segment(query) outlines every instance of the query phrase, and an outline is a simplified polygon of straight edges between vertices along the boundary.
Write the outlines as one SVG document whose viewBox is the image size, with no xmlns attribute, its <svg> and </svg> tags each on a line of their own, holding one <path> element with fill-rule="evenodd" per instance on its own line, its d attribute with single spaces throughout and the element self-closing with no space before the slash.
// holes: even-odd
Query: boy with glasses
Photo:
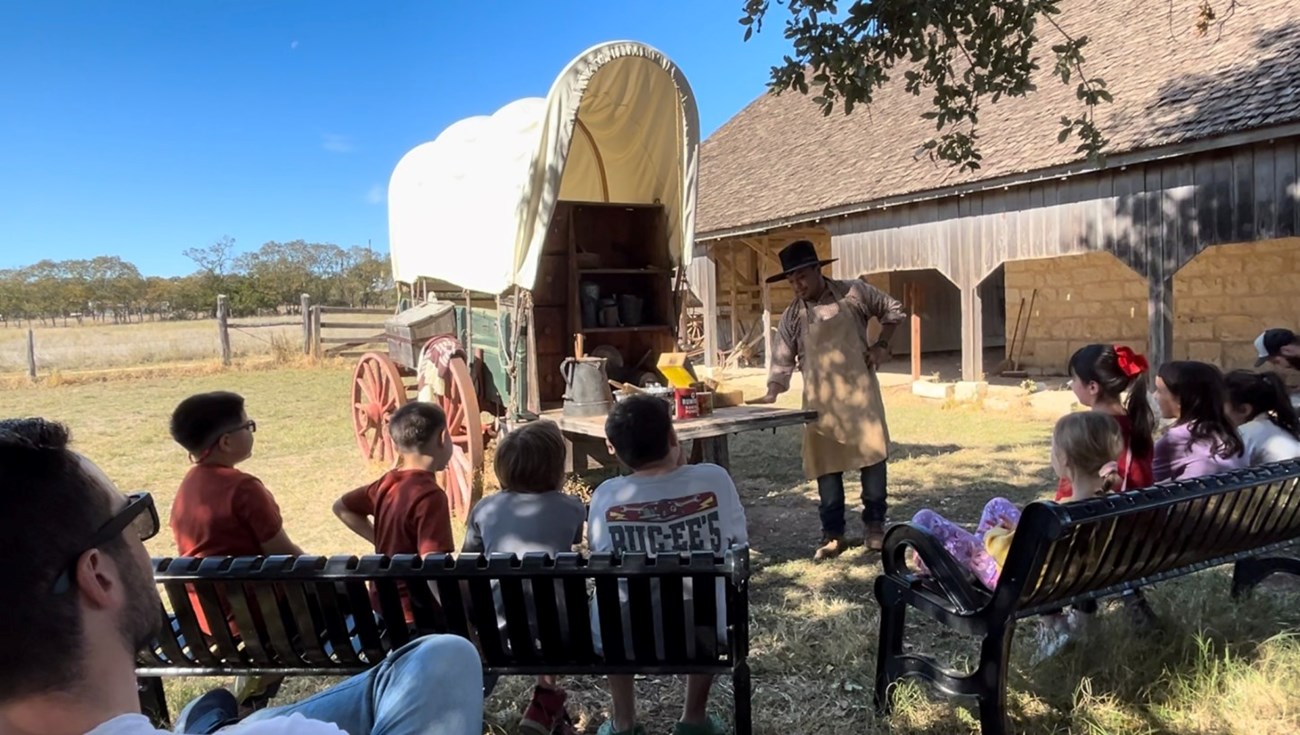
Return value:
<svg viewBox="0 0 1300 735">
<path fill-rule="evenodd" d="M 248 418 L 242 396 L 229 392 L 211 392 L 191 396 L 178 404 L 170 420 L 170 436 L 187 451 L 193 464 L 181 483 L 171 509 L 170 524 L 180 557 L 284 555 L 303 555 L 301 548 L 291 541 L 284 529 L 280 510 L 273 496 L 258 478 L 235 467 L 252 456 L 256 423 Z M 237 697 L 249 709 L 264 705 L 278 688 L 279 677 L 250 677 L 239 680 Z M 204 631 L 210 633 L 210 623 L 200 613 L 197 620 Z M 227 618 L 233 634 L 238 634 L 231 617 Z M 191 591 L 196 611 L 200 611 L 196 594 Z"/>
<path fill-rule="evenodd" d="M 70 449 L 66 427 L 41 419 L 0 420 L 0 562 L 0 600 L 0 650 L 5 652 L 0 671 L 0 733 L 7 735 L 165 735 L 140 714 L 134 671 L 136 654 L 152 640 L 162 622 L 162 604 L 152 577 L 150 555 L 143 542 L 158 532 L 158 515 L 147 492 L 124 497 L 97 466 Z M 379 666 L 296 704 L 257 712 L 243 722 L 219 730 L 224 735 L 405 735 L 409 734 L 478 735 L 483 732 L 479 655 L 471 643 L 455 636 L 427 636 L 391 653 Z M 207 733 L 220 724 L 201 714 L 204 696 L 183 712 L 176 732 Z"/>
</svg>

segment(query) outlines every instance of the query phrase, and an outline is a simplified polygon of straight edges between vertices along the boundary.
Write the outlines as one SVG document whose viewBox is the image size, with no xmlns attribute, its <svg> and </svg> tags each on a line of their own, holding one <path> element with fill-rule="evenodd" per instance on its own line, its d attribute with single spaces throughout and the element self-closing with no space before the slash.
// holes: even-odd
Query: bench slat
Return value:
<svg viewBox="0 0 1300 735">
<path fill-rule="evenodd" d="M 485 577 L 472 577 L 467 582 L 469 589 L 469 611 L 471 623 L 479 638 L 482 655 L 487 666 L 497 665 L 508 659 L 507 647 L 497 623 L 495 602 L 490 578 Z"/>
<path fill-rule="evenodd" d="M 313 614 L 311 599 L 308 594 L 307 586 L 299 582 L 285 582 L 281 587 L 295 626 L 303 657 L 310 666 L 330 666 L 334 661 L 326 651 L 327 641 L 322 639 L 320 635 L 323 625 L 318 615 Z"/>
<path fill-rule="evenodd" d="M 337 582 L 329 580 L 308 585 L 309 598 L 314 597 L 322 616 L 323 630 L 323 642 L 326 646 L 326 653 L 336 660 L 346 665 L 358 665 L 363 663 L 356 648 L 354 648 L 346 618 L 347 609 L 344 605 L 346 590 L 341 595 Z"/>
<path fill-rule="evenodd" d="M 641 575 L 627 577 L 625 582 L 628 592 L 629 631 L 634 659 L 647 662 L 658 662 L 662 660 L 658 651 L 655 620 L 654 621 L 655 604 L 652 584 L 662 581 L 648 576 Z M 641 559 L 637 560 L 636 568 L 644 566 L 644 554 Z M 629 560 L 624 558 L 625 565 Z"/>
<path fill-rule="evenodd" d="M 663 621 L 664 661 L 670 664 L 679 664 L 689 661 L 686 630 L 686 603 L 682 578 L 678 576 L 667 576 L 659 579 L 660 613 Z M 674 563 L 681 567 L 681 557 L 672 557 L 661 561 Z"/>
<path fill-rule="evenodd" d="M 291 632 L 285 625 L 286 618 L 292 622 L 292 616 L 285 614 L 287 605 L 282 604 L 283 588 L 279 585 L 250 585 L 262 614 L 267 637 L 267 649 L 281 665 L 302 666 L 307 664 L 294 645 L 294 640 L 297 636 L 297 630 Z"/>
<path fill-rule="evenodd" d="M 526 592 L 524 580 L 517 578 L 509 578 L 498 581 L 506 626 L 506 637 L 510 647 L 511 658 L 523 664 L 532 664 L 540 662 L 540 658 L 534 644 L 534 635 L 529 614 L 534 602 L 530 594 L 531 588 Z"/>
<path fill-rule="evenodd" d="M 200 628 L 189 597 L 189 587 L 185 583 L 164 584 L 164 589 L 175 613 L 176 619 L 186 643 L 188 658 L 200 664 L 215 665 L 219 664 L 219 660 L 209 648 L 206 642 L 207 638 Z"/>
<path fill-rule="evenodd" d="M 620 599 L 619 579 L 615 577 L 601 576 L 596 578 L 596 599 L 603 660 L 614 665 L 626 663 L 628 660 L 622 615 L 623 611 Z M 593 555 L 593 564 L 600 560 L 607 567 L 609 563 L 609 554 Z"/>
<path fill-rule="evenodd" d="M 600 661 L 594 647 L 591 607 L 589 602 L 586 579 L 576 576 L 564 576 L 559 579 L 563 592 L 563 599 L 566 617 L 564 642 L 568 654 L 567 659 L 575 664 L 592 665 Z M 556 569 L 573 569 L 578 567 L 580 561 L 576 554 L 558 556 L 555 562 Z"/>
<path fill-rule="evenodd" d="M 691 656 L 692 660 L 697 661 L 715 659 L 719 657 L 717 596 L 716 589 L 717 577 L 696 574 L 690 578 L 690 588 L 685 592 L 691 597 L 693 610 L 692 618 L 694 651 Z"/>
<path fill-rule="evenodd" d="M 375 617 L 377 611 L 374 611 L 368 588 L 363 580 L 346 583 L 345 588 L 349 604 L 352 629 L 359 640 L 359 648 L 364 654 L 367 662 L 373 665 L 384 659 L 384 647 Z M 395 618 L 386 618 L 387 627 L 402 630 L 406 629 L 406 622 L 403 614 Z"/>
</svg>

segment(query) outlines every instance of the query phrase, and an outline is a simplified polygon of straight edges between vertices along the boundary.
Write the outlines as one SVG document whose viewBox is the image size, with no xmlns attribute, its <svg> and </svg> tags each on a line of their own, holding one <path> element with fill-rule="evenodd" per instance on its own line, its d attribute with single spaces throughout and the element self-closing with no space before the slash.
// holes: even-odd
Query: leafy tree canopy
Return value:
<svg viewBox="0 0 1300 735">
<path fill-rule="evenodd" d="M 931 157 L 971 171 L 980 167 L 978 124 L 982 105 L 1008 97 L 1022 97 L 1034 91 L 1033 76 L 1038 69 L 1043 44 L 1049 44 L 1053 76 L 1065 85 L 1073 84 L 1080 107 L 1061 117 L 1060 144 L 1074 138 L 1077 152 L 1096 160 L 1109 142 L 1095 123 L 1094 110 L 1113 99 L 1104 79 L 1087 74 L 1088 35 L 1066 33 L 1059 21 L 1065 0 L 855 0 L 845 4 L 830 0 L 777 0 L 784 8 L 784 37 L 792 41 L 793 53 L 771 69 L 770 90 L 777 94 L 787 90 L 815 94 L 813 99 L 827 116 L 839 105 L 846 114 L 872 103 L 880 89 L 901 69 L 904 88 L 913 95 L 932 94 L 933 105 L 922 117 L 935 123 L 937 134 L 923 145 Z M 1202 34 L 1231 15 L 1239 0 L 1194 0 L 1195 26 Z M 771 11 L 771 0 L 746 0 L 741 19 L 745 41 L 761 30 Z"/>
</svg>

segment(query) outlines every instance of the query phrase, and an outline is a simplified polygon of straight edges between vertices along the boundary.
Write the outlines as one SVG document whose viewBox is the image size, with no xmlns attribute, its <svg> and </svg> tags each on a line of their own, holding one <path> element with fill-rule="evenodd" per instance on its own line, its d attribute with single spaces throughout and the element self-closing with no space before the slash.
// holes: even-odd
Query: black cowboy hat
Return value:
<svg viewBox="0 0 1300 735">
<path fill-rule="evenodd" d="M 778 254 L 783 271 L 765 279 L 766 283 L 772 283 L 787 279 L 790 273 L 809 267 L 821 267 L 834 262 L 836 259 L 819 259 L 815 247 L 811 241 L 805 240 L 798 240 L 784 247 Z"/>
</svg>

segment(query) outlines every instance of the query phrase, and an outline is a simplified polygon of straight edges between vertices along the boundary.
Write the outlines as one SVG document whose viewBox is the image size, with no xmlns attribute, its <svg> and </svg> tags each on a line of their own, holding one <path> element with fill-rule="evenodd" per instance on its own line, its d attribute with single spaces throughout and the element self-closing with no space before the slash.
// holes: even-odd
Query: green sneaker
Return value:
<svg viewBox="0 0 1300 735">
<path fill-rule="evenodd" d="M 715 715 L 709 715 L 707 724 L 701 725 L 683 723 L 679 721 L 674 724 L 672 732 L 673 735 L 727 735 L 728 731 L 725 724 L 722 719 Z"/>
<path fill-rule="evenodd" d="M 647 735 L 645 728 L 639 724 L 634 725 L 630 730 L 620 731 L 615 731 L 612 719 L 606 721 L 598 728 L 597 735 Z"/>
</svg>

